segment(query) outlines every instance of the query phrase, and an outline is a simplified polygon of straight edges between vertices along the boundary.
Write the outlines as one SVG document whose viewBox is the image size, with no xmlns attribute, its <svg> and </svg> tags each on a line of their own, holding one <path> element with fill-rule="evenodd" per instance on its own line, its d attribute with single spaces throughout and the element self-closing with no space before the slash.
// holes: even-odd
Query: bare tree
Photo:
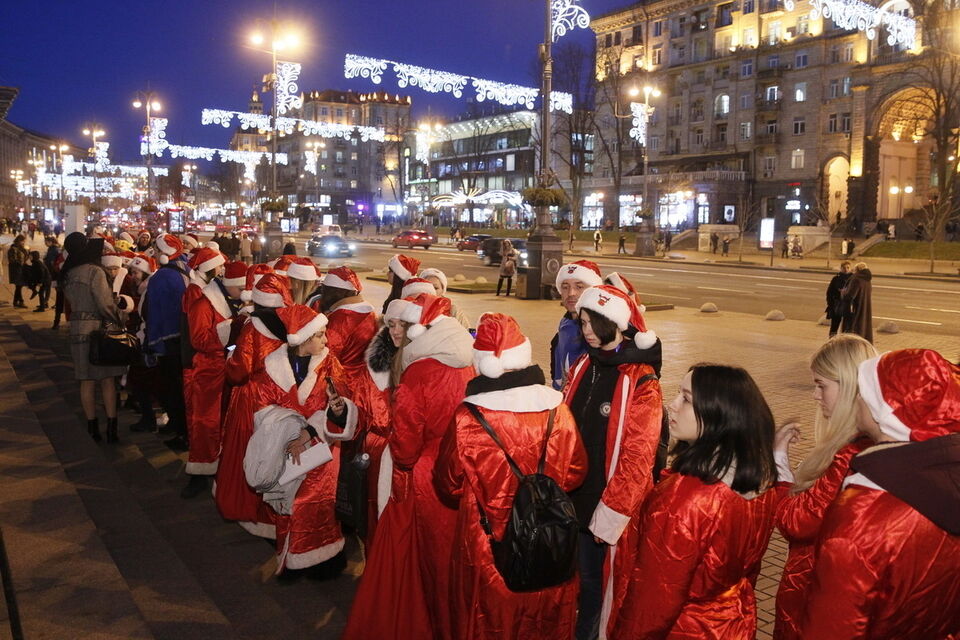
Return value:
<svg viewBox="0 0 960 640">
<path fill-rule="evenodd" d="M 627 81 L 621 63 L 623 52 L 623 46 L 611 46 L 597 52 L 595 75 L 595 96 L 596 104 L 595 127 L 598 151 L 604 156 L 613 184 L 613 197 L 604 200 L 604 222 L 614 221 L 619 226 L 619 197 L 624 173 L 630 169 L 628 159 L 634 157 L 635 153 L 630 147 L 629 130 L 632 122 L 622 113 L 626 108 L 624 101 L 624 95 Z"/>
<path fill-rule="evenodd" d="M 391 110 L 387 113 L 393 115 L 392 120 L 389 116 L 383 126 L 385 130 L 385 141 L 378 146 L 376 162 L 378 179 L 385 179 L 390 187 L 396 203 L 402 204 L 406 195 L 407 183 L 407 177 L 404 170 L 404 150 L 407 146 L 406 142 L 411 130 L 408 117 L 397 110 Z"/>
<path fill-rule="evenodd" d="M 817 226 L 828 229 L 827 248 L 827 255 L 826 268 L 831 269 L 832 253 L 832 240 L 834 231 L 840 226 L 841 222 L 840 213 L 838 212 L 834 215 L 831 214 L 830 205 L 831 201 L 826 177 L 824 178 L 822 187 L 817 191 L 813 206 L 809 213 L 817 222 Z"/>
</svg>

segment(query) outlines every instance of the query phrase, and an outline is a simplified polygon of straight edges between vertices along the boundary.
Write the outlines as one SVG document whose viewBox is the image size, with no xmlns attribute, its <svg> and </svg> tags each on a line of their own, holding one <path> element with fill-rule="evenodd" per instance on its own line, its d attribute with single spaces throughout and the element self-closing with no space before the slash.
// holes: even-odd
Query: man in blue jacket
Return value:
<svg viewBox="0 0 960 640">
<path fill-rule="evenodd" d="M 553 387 L 560 390 L 566 380 L 568 370 L 579 357 L 585 353 L 587 347 L 580 332 L 580 324 L 576 314 L 576 305 L 583 291 L 592 286 L 599 286 L 603 283 L 599 266 L 595 263 L 584 259 L 561 266 L 556 279 L 556 288 L 560 293 L 565 312 L 560 322 L 558 331 L 551 342 L 551 375 Z"/>
</svg>

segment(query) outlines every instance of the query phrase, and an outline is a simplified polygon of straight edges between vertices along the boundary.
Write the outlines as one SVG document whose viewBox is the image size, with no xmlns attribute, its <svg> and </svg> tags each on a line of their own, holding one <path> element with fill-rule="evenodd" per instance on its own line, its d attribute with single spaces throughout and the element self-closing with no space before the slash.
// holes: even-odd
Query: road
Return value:
<svg viewBox="0 0 960 640">
<path fill-rule="evenodd" d="M 822 315 L 825 304 L 825 291 L 831 276 L 815 272 L 791 272 L 672 262 L 662 263 L 625 258 L 605 257 L 597 261 L 603 272 L 619 271 L 634 283 L 644 299 L 671 303 L 678 307 L 699 308 L 704 302 L 715 302 L 721 310 L 763 315 L 773 309 L 782 310 L 788 318 L 815 321 Z M 874 327 L 887 320 L 893 320 L 906 330 L 942 335 L 960 336 L 960 284 L 879 276 L 873 278 Z M 451 276 L 460 273 L 469 278 L 482 275 L 493 281 L 497 276 L 497 267 L 484 267 L 473 253 L 457 251 L 450 247 L 436 245 L 428 250 L 418 248 L 402 251 L 422 261 L 424 265 L 439 268 Z M 374 268 L 383 268 L 390 256 L 398 251 L 387 245 L 358 242 L 356 260 Z"/>
</svg>

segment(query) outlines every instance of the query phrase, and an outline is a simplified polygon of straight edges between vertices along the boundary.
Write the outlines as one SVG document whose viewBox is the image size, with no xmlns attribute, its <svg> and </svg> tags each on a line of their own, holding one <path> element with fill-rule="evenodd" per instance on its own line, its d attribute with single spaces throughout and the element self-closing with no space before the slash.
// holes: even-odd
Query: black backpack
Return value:
<svg viewBox="0 0 960 640">
<path fill-rule="evenodd" d="M 539 591 L 562 583 L 573 577 L 577 568 L 579 527 L 573 503 L 556 481 L 543 473 L 549 438 L 553 428 L 555 409 L 550 411 L 547 428 L 536 473 L 524 475 L 506 450 L 495 431 L 474 404 L 464 403 L 485 430 L 504 453 L 509 466 L 520 482 L 513 499 L 510 517 L 503 539 L 498 541 L 493 537 L 489 522 L 479 502 L 480 523 L 489 538 L 495 566 L 509 589 L 514 592 Z"/>
</svg>

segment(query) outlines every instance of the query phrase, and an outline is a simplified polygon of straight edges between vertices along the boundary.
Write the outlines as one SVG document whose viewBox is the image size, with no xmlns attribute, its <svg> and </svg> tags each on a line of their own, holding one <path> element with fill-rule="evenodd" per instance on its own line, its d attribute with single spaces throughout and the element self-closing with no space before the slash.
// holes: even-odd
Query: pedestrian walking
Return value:
<svg viewBox="0 0 960 640">
<path fill-rule="evenodd" d="M 24 268 L 26 273 L 25 280 L 31 291 L 31 299 L 38 298 L 38 305 L 33 312 L 41 312 L 45 311 L 48 305 L 52 282 L 51 275 L 38 251 L 32 251 L 27 264 Z"/>
<path fill-rule="evenodd" d="M 957 410 L 960 405 L 960 369 L 933 350 L 907 349 L 868 359 L 858 366 L 858 428 L 876 444 L 854 456 L 841 493 L 828 510 L 820 532 L 815 563 L 798 636 L 823 640 L 847 640 L 851 638 L 948 638 L 960 628 L 960 495 L 956 489 L 960 471 L 960 421 Z"/>
<path fill-rule="evenodd" d="M 14 287 L 13 301 L 13 306 L 17 308 L 27 308 L 23 300 L 22 288 L 24 285 L 24 270 L 29 257 L 29 253 L 25 245 L 26 240 L 25 236 L 21 234 L 16 236 L 12 245 L 7 249 L 7 254 L 9 281 Z"/>
<path fill-rule="evenodd" d="M 566 382 L 569 369 L 586 351 L 586 344 L 580 331 L 580 324 L 577 316 L 576 305 L 583 292 L 591 286 L 597 286 L 603 283 L 599 266 L 594 261 L 580 260 L 561 267 L 556 278 L 555 286 L 561 297 L 561 303 L 565 310 L 557 331 L 550 344 L 551 360 L 551 374 L 552 384 L 555 389 L 560 390 Z"/>
<path fill-rule="evenodd" d="M 886 237 L 887 241 L 896 241 L 897 237 L 896 231 L 896 227 L 895 223 L 888 223 L 887 230 L 887 235 Z"/>
<path fill-rule="evenodd" d="M 101 438 L 96 410 L 96 387 L 100 388 L 107 420 L 106 435 L 108 443 L 118 442 L 117 405 L 117 379 L 124 374 L 126 367 L 93 365 L 90 361 L 90 333 L 112 326 L 116 330 L 122 327 L 121 316 L 105 273 L 100 264 L 104 243 L 103 238 L 87 239 L 82 233 L 76 232 L 69 235 L 64 244 L 69 255 L 60 272 L 60 281 L 66 300 L 70 305 L 70 344 L 76 378 L 79 382 L 82 408 L 86 419 L 88 434 L 99 443 Z"/>
<path fill-rule="evenodd" d="M 839 265 L 839 273 L 833 276 L 826 290 L 826 305 L 825 312 L 826 316 L 831 322 L 830 324 L 829 337 L 834 336 L 840 327 L 845 314 L 842 292 L 848 283 L 851 276 L 851 262 L 845 261 Z"/>
<path fill-rule="evenodd" d="M 596 254 L 600 254 L 602 250 L 602 239 L 603 241 L 602 234 L 598 228 L 593 235 L 593 240 Z"/>
<path fill-rule="evenodd" d="M 923 240 L 925 233 L 925 227 L 923 223 L 918 223 L 915 229 L 915 241 L 919 242 Z"/>
<path fill-rule="evenodd" d="M 255 263 L 263 262 L 263 246 L 259 235 L 253 232 L 251 240 L 251 252 Z"/>
<path fill-rule="evenodd" d="M 754 638 L 757 630 L 755 583 L 772 531 L 779 492 L 773 487 L 778 477 L 773 456 L 775 425 L 771 410 L 749 373 L 739 367 L 697 364 L 683 378 L 678 396 L 670 403 L 670 434 L 677 442 L 671 467 L 649 494 L 639 517 L 643 534 L 638 541 L 632 575 L 612 638 Z"/>
<path fill-rule="evenodd" d="M 626 238 L 625 234 L 621 232 L 618 238 L 618 255 L 622 253 L 627 253 L 625 246 Z"/>
<path fill-rule="evenodd" d="M 872 273 L 864 262 L 859 262 L 854 266 L 852 275 L 841 293 L 841 302 L 844 314 L 842 324 L 842 331 L 846 333 L 855 333 L 872 343 Z"/>
<path fill-rule="evenodd" d="M 240 242 L 240 260 L 245 264 L 249 266 L 253 261 L 253 250 L 251 236 L 249 233 L 243 233 Z"/>
<path fill-rule="evenodd" d="M 803 247 L 802 238 L 798 235 L 794 235 L 791 241 L 791 257 L 796 257 L 803 260 Z"/>
<path fill-rule="evenodd" d="M 818 404 L 815 426 L 813 448 L 794 473 L 789 464 L 789 446 L 799 438 L 799 430 L 793 424 L 777 432 L 774 449 L 780 487 L 786 487 L 790 482 L 788 493 L 777 507 L 776 526 L 789 544 L 789 551 L 777 593 L 774 637 L 780 640 L 802 640 L 798 630 L 804 609 L 814 563 L 816 543 L 827 510 L 840 493 L 844 479 L 848 476 L 851 458 L 870 445 L 870 440 L 858 432 L 858 372 L 860 363 L 878 355 L 875 348 L 859 336 L 845 334 L 833 338 L 817 350 L 811 360 L 815 399 Z"/>
<path fill-rule="evenodd" d="M 517 257 L 516 252 L 510 240 L 504 239 L 501 243 L 501 262 L 496 296 L 499 297 L 503 283 L 506 281 L 506 297 L 510 297 L 512 282 L 517 270 Z"/>
<path fill-rule="evenodd" d="M 719 235 L 715 232 L 711 232 L 710 237 L 710 247 L 713 254 L 717 254 L 720 239 Z"/>
<path fill-rule="evenodd" d="M 726 257 L 729 255 L 730 239 L 728 236 L 724 236 L 721 243 L 722 248 L 721 253 L 721 257 Z"/>
</svg>

